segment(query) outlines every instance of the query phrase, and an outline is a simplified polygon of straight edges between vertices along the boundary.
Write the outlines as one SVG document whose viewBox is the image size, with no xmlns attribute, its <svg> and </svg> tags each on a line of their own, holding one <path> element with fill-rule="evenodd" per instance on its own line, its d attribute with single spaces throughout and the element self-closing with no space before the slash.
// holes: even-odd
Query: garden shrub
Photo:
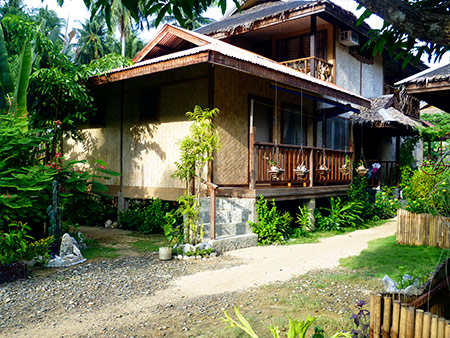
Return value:
<svg viewBox="0 0 450 338">
<path fill-rule="evenodd" d="M 258 244 L 262 245 L 277 244 L 283 243 L 286 239 L 289 226 L 292 220 L 292 218 L 287 211 L 283 213 L 277 209 L 274 199 L 272 202 L 272 206 L 270 208 L 267 201 L 261 194 L 260 199 L 257 203 L 256 208 L 258 218 L 257 222 L 248 222 L 252 229 L 258 236 Z"/>
<path fill-rule="evenodd" d="M 132 200 L 129 205 L 128 210 L 123 213 L 119 213 L 119 221 L 122 227 L 128 229 L 137 230 L 145 234 L 158 233 L 163 231 L 163 228 L 166 222 L 165 216 L 169 209 L 169 205 L 158 198 L 153 200 L 153 198 L 149 200 Z"/>
<path fill-rule="evenodd" d="M 82 195 L 77 195 L 70 198 L 63 200 L 63 211 L 64 219 L 73 225 L 77 224 L 89 226 L 103 226 L 107 220 L 117 220 L 117 208 L 113 204 L 112 198 L 109 198 L 92 195 L 88 196 Z"/>
<path fill-rule="evenodd" d="M 368 191 L 368 180 L 367 176 L 360 177 L 359 175 L 354 175 L 353 181 L 347 193 L 347 200 L 351 201 L 361 205 L 361 212 L 359 216 L 364 220 L 370 220 L 374 218 L 375 214 L 373 203 L 371 202 L 370 195 Z"/>
<path fill-rule="evenodd" d="M 398 199 L 394 196 L 393 191 L 393 187 L 382 186 L 381 190 L 377 191 L 375 198 L 375 212 L 377 216 L 381 219 L 385 219 L 394 217 L 401 205 Z"/>
<path fill-rule="evenodd" d="M 357 226 L 363 223 L 363 219 L 361 217 L 363 207 L 361 203 L 359 202 L 350 201 L 344 202 L 338 197 L 335 198 L 331 197 L 330 200 L 330 208 L 319 208 L 326 211 L 327 215 L 323 216 L 320 212 L 316 212 L 315 216 L 318 227 L 321 230 L 342 230 L 345 228 L 352 228 Z"/>
<path fill-rule="evenodd" d="M 291 233 L 291 237 L 295 238 L 308 236 L 309 234 L 313 229 L 313 225 L 311 220 L 311 216 L 312 210 L 307 205 L 303 205 L 298 207 L 299 211 L 296 215 L 296 218 L 295 223 L 299 226 L 297 227 L 292 228 Z"/>
</svg>

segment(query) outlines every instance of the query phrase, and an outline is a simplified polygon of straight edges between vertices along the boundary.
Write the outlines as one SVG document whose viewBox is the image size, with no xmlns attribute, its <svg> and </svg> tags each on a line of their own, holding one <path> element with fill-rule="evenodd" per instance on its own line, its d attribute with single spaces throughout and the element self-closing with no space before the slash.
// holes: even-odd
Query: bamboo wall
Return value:
<svg viewBox="0 0 450 338">
<path fill-rule="evenodd" d="M 400 244 L 414 245 L 418 246 L 423 245 L 444 248 L 450 248 L 450 237 L 449 232 L 450 218 L 435 216 L 428 214 L 416 214 L 400 208 L 397 213 L 397 243 Z"/>
</svg>

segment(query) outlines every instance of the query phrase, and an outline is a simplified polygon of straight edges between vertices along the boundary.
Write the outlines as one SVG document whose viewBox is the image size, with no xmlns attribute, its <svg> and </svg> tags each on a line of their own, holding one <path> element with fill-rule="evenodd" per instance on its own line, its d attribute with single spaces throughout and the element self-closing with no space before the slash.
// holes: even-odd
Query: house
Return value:
<svg viewBox="0 0 450 338">
<path fill-rule="evenodd" d="M 368 98 L 382 96 L 384 91 L 384 65 L 382 56 L 372 57 L 358 48 L 367 38 L 367 25 L 356 27 L 356 17 L 329 1 L 267 1 L 249 0 L 242 7 L 242 12 L 236 11 L 222 20 L 193 32 L 166 24 L 134 59 L 135 64 L 90 79 L 89 84 L 98 108 L 98 114 L 83 127 L 84 140 L 80 142 L 68 141 L 67 152 L 70 157 L 98 156 L 123 175 L 111 182 L 110 193 L 121 198 L 145 198 L 158 197 L 164 200 L 176 200 L 183 192 L 185 187 L 171 176 L 179 155 L 177 144 L 188 132 L 190 124 L 184 114 L 195 106 L 220 108 L 220 114 L 215 120 L 223 147 L 214 156 L 213 164 L 204 178 L 218 186 L 215 191 L 217 212 L 215 233 L 220 236 L 250 233 L 246 221 L 255 219 L 255 204 L 260 195 L 280 201 L 305 199 L 313 207 L 317 198 L 346 194 L 352 178 L 351 173 L 343 173 L 338 169 L 349 159 L 353 159 L 355 146 L 350 117 L 363 107 L 370 108 L 372 103 Z M 204 224 L 210 223 L 208 198 L 202 206 Z M 274 161 L 285 172 L 279 177 L 269 170 Z M 308 172 L 299 173 L 295 169 L 303 165 Z"/>
</svg>

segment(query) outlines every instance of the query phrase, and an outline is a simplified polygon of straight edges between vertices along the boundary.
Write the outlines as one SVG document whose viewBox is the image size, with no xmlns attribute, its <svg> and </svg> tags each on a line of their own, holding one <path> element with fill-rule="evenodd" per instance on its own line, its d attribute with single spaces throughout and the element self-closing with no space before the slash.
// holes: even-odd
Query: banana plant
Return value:
<svg viewBox="0 0 450 338">
<path fill-rule="evenodd" d="M 32 67 L 33 54 L 30 42 L 25 42 L 22 52 L 20 62 L 20 70 L 14 86 L 11 76 L 8 63 L 8 56 L 4 39 L 3 30 L 0 25 L 0 112 L 6 112 L 13 109 L 22 116 L 27 115 L 27 90 Z"/>
</svg>

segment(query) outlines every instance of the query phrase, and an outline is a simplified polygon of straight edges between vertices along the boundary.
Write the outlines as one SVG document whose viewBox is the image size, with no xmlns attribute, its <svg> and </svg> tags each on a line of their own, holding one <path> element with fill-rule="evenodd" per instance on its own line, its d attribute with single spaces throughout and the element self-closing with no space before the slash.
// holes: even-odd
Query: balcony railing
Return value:
<svg viewBox="0 0 450 338">
<path fill-rule="evenodd" d="M 255 158 L 255 172 L 256 184 L 281 183 L 286 183 L 308 186 L 332 184 L 348 184 L 351 180 L 351 173 L 347 174 L 342 173 L 339 169 L 345 162 L 346 155 L 351 159 L 353 153 L 346 151 L 303 146 L 267 143 L 258 142 L 254 144 Z M 280 168 L 285 170 L 278 178 L 274 178 L 269 171 L 273 162 Z M 302 178 L 296 175 L 295 170 L 299 165 L 303 165 L 310 171 Z M 326 173 L 322 173 L 318 170 L 321 165 L 325 165 L 330 171 Z"/>
<path fill-rule="evenodd" d="M 383 185 L 392 186 L 396 186 L 399 181 L 399 169 L 395 162 L 396 161 L 385 161 L 367 160 L 366 164 L 369 170 L 369 176 L 368 185 L 371 187 L 375 187 Z M 374 163 L 378 163 L 382 166 L 374 174 L 373 170 L 373 167 L 372 167 Z"/>
<path fill-rule="evenodd" d="M 284 65 L 297 70 L 303 73 L 328 82 L 333 82 L 333 65 L 329 63 L 324 60 L 317 57 L 312 56 L 310 57 L 292 60 L 282 62 L 280 63 Z"/>
</svg>

